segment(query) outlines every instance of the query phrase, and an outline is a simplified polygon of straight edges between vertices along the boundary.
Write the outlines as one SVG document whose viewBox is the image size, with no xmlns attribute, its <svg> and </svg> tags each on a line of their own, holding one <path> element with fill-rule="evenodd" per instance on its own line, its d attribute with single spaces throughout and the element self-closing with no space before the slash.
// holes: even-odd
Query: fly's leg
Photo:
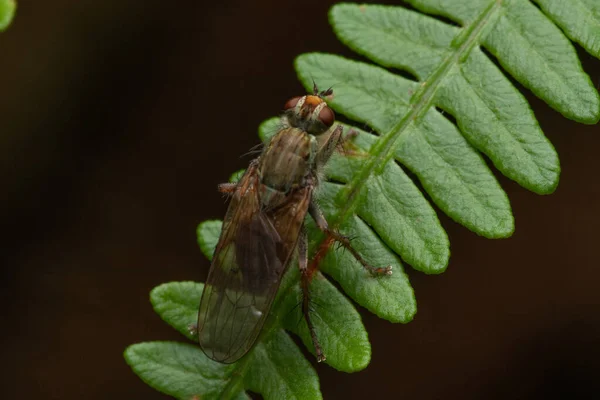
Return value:
<svg viewBox="0 0 600 400">
<path fill-rule="evenodd" d="M 223 183 L 218 185 L 218 191 L 224 194 L 231 195 L 235 192 L 238 186 L 238 185 L 237 181 L 233 183 Z M 259 162 L 259 158 L 256 158 L 250 162 L 249 166 L 245 174 L 253 174 L 258 167 Z"/>
<path fill-rule="evenodd" d="M 343 138 L 343 140 L 351 140 L 357 137 L 358 135 L 358 131 L 352 128 L 347 133 Z"/>
<path fill-rule="evenodd" d="M 191 335 L 196 336 L 198 335 L 198 324 L 196 323 L 192 323 L 194 324 L 189 324 L 187 328 L 188 328 L 188 331 Z"/>
<path fill-rule="evenodd" d="M 333 90 L 332 87 L 328 88 L 328 89 L 323 91 L 319 91 L 319 89 L 315 81 L 313 79 L 313 95 L 321 97 L 321 98 L 329 96 L 333 94 Z"/>
<path fill-rule="evenodd" d="M 330 229 L 328 224 L 317 204 L 312 200 L 309 207 L 309 212 L 311 216 L 315 221 L 319 229 L 331 237 L 338 242 L 348 250 L 358 262 L 360 262 L 363 267 L 374 275 L 392 275 L 392 266 L 380 267 L 376 267 L 369 265 L 355 249 L 351 245 L 349 238 L 335 231 Z"/>
<path fill-rule="evenodd" d="M 218 191 L 224 194 L 233 194 L 238 186 L 237 183 L 223 183 L 218 185 Z"/>
<path fill-rule="evenodd" d="M 319 150 L 316 156 L 316 161 L 317 169 L 321 169 L 328 161 L 336 149 L 347 156 L 360 156 L 365 154 L 361 150 L 350 142 L 353 139 L 358 136 L 358 131 L 351 129 L 344 135 L 342 126 L 338 125 L 329 136 L 323 145 Z"/>
<path fill-rule="evenodd" d="M 327 163 L 331 156 L 334 152 L 341 140 L 343 132 L 343 127 L 339 124 L 329 136 L 327 140 L 319 150 L 317 154 L 315 159 L 316 163 L 318 169 Z"/>
<path fill-rule="evenodd" d="M 310 300 L 309 293 L 309 287 L 312 275 L 308 268 L 308 243 L 307 234 L 303 226 L 298 241 L 298 255 L 299 267 L 301 275 L 300 285 L 302 290 L 302 312 L 307 324 L 315 350 L 318 363 L 326 360 L 326 358 L 322 351 L 313 325 L 310 316 L 309 304 Z"/>
<path fill-rule="evenodd" d="M 353 143 L 351 141 L 358 136 L 359 132 L 352 128 L 346 132 L 347 133 L 340 138 L 337 147 L 341 153 L 346 156 L 355 157 L 365 157 L 369 154 L 366 153 L 361 149 Z"/>
</svg>

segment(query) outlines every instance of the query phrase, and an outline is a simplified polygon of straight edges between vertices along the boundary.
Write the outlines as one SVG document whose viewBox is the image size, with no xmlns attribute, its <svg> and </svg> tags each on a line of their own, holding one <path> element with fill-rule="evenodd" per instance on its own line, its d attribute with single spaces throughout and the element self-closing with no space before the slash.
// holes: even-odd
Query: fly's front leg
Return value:
<svg viewBox="0 0 600 400">
<path fill-rule="evenodd" d="M 307 234 L 303 226 L 298 241 L 298 259 L 301 276 L 300 284 L 302 291 L 302 312 L 307 324 L 315 350 L 318 362 L 325 361 L 326 358 L 321 349 L 314 327 L 310 318 L 310 311 L 309 307 L 310 299 L 309 287 L 311 279 L 311 274 L 308 268 L 308 243 Z"/>
<path fill-rule="evenodd" d="M 327 163 L 333 153 L 337 149 L 345 155 L 348 156 L 357 156 L 362 154 L 358 148 L 349 142 L 351 140 L 358 136 L 358 131 L 351 129 L 344 135 L 342 126 L 338 125 L 329 136 L 321 147 L 316 157 L 317 170 Z"/>
<path fill-rule="evenodd" d="M 392 275 L 392 266 L 380 267 L 374 267 L 368 264 L 356 250 L 351 245 L 349 238 L 329 228 L 328 224 L 317 204 L 312 200 L 309 206 L 309 212 L 311 216 L 315 221 L 320 230 L 329 235 L 347 249 L 353 256 L 364 268 L 373 274 L 378 275 Z"/>
<path fill-rule="evenodd" d="M 339 124 L 329 136 L 326 141 L 321 147 L 318 152 L 316 156 L 316 164 L 318 169 L 327 163 L 333 153 L 339 144 L 342 137 L 343 131 L 343 127 Z"/>
<path fill-rule="evenodd" d="M 346 156 L 361 157 L 365 157 L 369 154 L 366 153 L 353 143 L 351 141 L 357 137 L 359 132 L 352 128 L 347 131 L 347 133 L 341 137 L 338 143 L 338 149 Z"/>
</svg>

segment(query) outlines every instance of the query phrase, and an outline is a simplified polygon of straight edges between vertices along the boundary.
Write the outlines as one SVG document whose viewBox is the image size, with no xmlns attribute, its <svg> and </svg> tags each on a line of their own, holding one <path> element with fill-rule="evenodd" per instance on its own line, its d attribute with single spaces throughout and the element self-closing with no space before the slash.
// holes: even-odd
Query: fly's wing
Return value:
<svg viewBox="0 0 600 400">
<path fill-rule="evenodd" d="M 199 342 L 206 355 L 213 360 L 225 363 L 233 363 L 246 354 L 255 342 L 266 319 L 280 283 L 296 244 L 309 201 L 310 191 L 303 191 L 302 195 L 292 194 L 285 197 L 280 205 L 274 208 L 262 207 L 259 195 L 261 187 L 255 169 L 249 169 L 241 179 L 228 209 L 201 300 L 198 321 Z M 297 220 L 290 221 L 289 211 L 294 211 Z M 301 198 L 303 202 L 292 207 L 291 202 Z"/>
</svg>

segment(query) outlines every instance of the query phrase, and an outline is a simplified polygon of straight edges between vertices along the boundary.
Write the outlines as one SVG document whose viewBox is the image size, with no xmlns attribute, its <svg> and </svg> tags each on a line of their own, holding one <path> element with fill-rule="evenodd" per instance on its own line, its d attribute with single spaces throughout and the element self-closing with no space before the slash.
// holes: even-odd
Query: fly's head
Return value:
<svg viewBox="0 0 600 400">
<path fill-rule="evenodd" d="M 289 126 L 300 129 L 310 134 L 317 136 L 322 134 L 328 131 L 335 121 L 335 115 L 332 109 L 329 108 L 324 98 L 331 95 L 333 91 L 331 88 L 325 91 L 319 92 L 315 84 L 314 90 L 312 95 L 298 96 L 287 101 L 284 107 L 284 118 L 286 118 Z"/>
</svg>

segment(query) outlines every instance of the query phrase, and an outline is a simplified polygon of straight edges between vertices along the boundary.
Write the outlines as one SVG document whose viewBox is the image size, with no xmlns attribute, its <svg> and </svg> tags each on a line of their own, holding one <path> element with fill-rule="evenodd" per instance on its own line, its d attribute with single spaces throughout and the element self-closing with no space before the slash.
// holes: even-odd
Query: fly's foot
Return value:
<svg viewBox="0 0 600 400">
<path fill-rule="evenodd" d="M 189 333 L 194 336 L 198 335 L 198 325 L 194 323 L 195 324 L 189 324 L 187 328 Z"/>
<path fill-rule="evenodd" d="M 353 141 L 358 135 L 358 131 L 354 129 L 350 129 L 348 132 L 339 139 L 337 146 L 339 152 L 348 157 L 363 157 L 368 155 L 353 143 Z"/>
<path fill-rule="evenodd" d="M 359 132 L 356 129 L 350 128 L 344 137 L 343 139 L 346 140 L 352 140 L 358 136 Z"/>
<path fill-rule="evenodd" d="M 325 356 L 319 348 L 317 351 L 316 358 L 317 356 L 317 362 L 321 363 L 322 362 L 326 361 L 326 357 Z"/>
<path fill-rule="evenodd" d="M 392 270 L 392 266 L 380 267 L 364 266 L 374 275 L 384 275 L 391 276 L 393 271 Z"/>
<path fill-rule="evenodd" d="M 392 266 L 380 267 L 374 267 L 367 263 L 362 257 L 352 246 L 350 242 L 350 238 L 339 233 L 335 231 L 327 229 L 326 233 L 330 235 L 333 239 L 339 243 L 351 253 L 357 261 L 361 263 L 362 266 L 372 274 L 377 276 L 381 275 L 385 275 L 389 276 L 392 275 Z"/>
</svg>

